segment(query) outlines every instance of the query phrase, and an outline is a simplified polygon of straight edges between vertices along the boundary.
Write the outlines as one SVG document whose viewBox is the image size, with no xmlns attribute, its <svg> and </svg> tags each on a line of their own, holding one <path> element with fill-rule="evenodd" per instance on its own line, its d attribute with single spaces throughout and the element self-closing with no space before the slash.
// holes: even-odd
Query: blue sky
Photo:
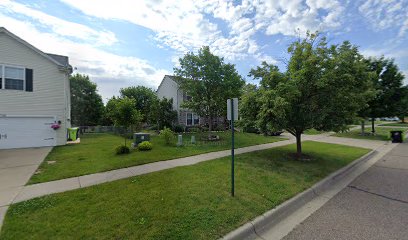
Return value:
<svg viewBox="0 0 408 240">
<path fill-rule="evenodd" d="M 221 1 L 217 0 L 199 1 L 176 0 L 172 1 L 152 0 L 148 1 L 122 0 L 39 0 L 21 1 L 0 0 L 0 25 L 37 47 L 42 51 L 69 56 L 71 64 L 77 68 L 76 72 L 87 74 L 96 82 L 104 100 L 118 94 L 119 88 L 137 85 L 143 85 L 156 89 L 165 74 L 171 74 L 180 57 L 190 50 L 196 52 L 202 45 L 208 45 L 215 54 L 224 57 L 225 61 L 236 64 L 238 71 L 249 82 L 255 82 L 246 76 L 250 69 L 265 61 L 273 63 L 284 69 L 283 59 L 287 58 L 286 48 L 298 35 L 302 36 L 306 30 L 319 31 L 326 36 L 332 45 L 347 40 L 360 47 L 360 51 L 366 56 L 383 56 L 394 59 L 403 73 L 408 77 L 408 0 L 351 0 L 347 1 L 335 0 L 323 0 Z"/>
</svg>

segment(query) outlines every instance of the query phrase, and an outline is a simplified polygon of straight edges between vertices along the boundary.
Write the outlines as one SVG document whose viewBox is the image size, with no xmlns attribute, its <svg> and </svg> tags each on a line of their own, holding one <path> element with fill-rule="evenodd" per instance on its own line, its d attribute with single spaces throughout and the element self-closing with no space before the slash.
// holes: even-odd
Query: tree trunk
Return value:
<svg viewBox="0 0 408 240">
<path fill-rule="evenodd" d="M 365 133 L 365 121 L 364 118 L 361 122 L 361 135 L 363 135 L 364 137 Z"/>
<path fill-rule="evenodd" d="M 210 139 L 211 135 L 211 132 L 213 128 L 213 118 L 210 114 L 209 119 L 209 129 L 208 136 Z"/>
<path fill-rule="evenodd" d="M 371 118 L 372 126 L 372 134 L 375 134 L 375 128 L 374 124 L 375 120 L 374 118 Z"/>
<path fill-rule="evenodd" d="M 298 159 L 300 159 L 302 156 L 302 152 L 301 137 L 301 133 L 297 133 L 296 131 L 296 137 L 295 135 L 296 139 L 297 153 L 297 155 L 296 153 Z"/>
</svg>

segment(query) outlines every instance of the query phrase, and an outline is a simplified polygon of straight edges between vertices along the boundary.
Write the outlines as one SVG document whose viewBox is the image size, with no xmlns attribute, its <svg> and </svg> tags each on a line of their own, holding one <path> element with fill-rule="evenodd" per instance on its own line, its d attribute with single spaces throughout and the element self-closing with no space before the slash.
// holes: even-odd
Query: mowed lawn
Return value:
<svg viewBox="0 0 408 240">
<path fill-rule="evenodd" d="M 158 136 L 152 136 L 151 141 L 154 148 L 150 151 L 144 152 L 133 150 L 130 154 L 120 155 L 115 155 L 115 148 L 119 145 L 124 143 L 124 138 L 116 135 L 108 134 L 86 134 L 82 136 L 80 144 L 55 147 L 40 166 L 36 174 L 30 179 L 29 184 L 44 182 L 105 171 L 137 165 L 188 156 L 215 151 L 229 149 L 231 146 L 231 132 L 221 132 L 216 134 L 220 136 L 220 141 L 210 142 L 200 140 L 202 134 L 208 133 L 195 134 L 197 142 L 197 144 L 190 144 L 191 138 L 190 133 L 184 136 L 185 147 L 176 147 L 176 135 L 174 138 L 174 144 L 167 146 L 162 138 Z M 274 137 L 248 133 L 236 133 L 235 144 L 237 148 L 241 147 L 285 140 L 284 138 Z M 127 140 L 129 147 L 132 140 Z"/>
<path fill-rule="evenodd" d="M 250 220 L 308 188 L 329 174 L 369 152 L 368 149 L 308 141 L 303 143 L 304 153 L 310 156 L 311 161 L 301 162 L 289 158 L 296 149 L 293 145 L 238 155 L 236 157 L 236 197 L 230 197 L 230 157 L 223 158 L 188 166 L 175 168 L 67 192 L 39 198 L 12 205 L 9 209 L 0 235 L 0 239 L 167 239 L 217 239 Z"/>
<path fill-rule="evenodd" d="M 361 135 L 361 128 L 352 130 L 347 132 L 339 133 L 334 134 L 333 136 L 342 137 L 352 138 L 361 139 L 376 140 L 387 141 L 391 139 L 390 131 L 403 131 L 404 136 L 407 130 L 408 129 L 400 128 L 379 127 L 375 127 L 375 131 L 376 131 L 375 135 L 370 135 L 371 131 L 371 127 L 366 127 L 365 130 L 366 135 Z"/>
<path fill-rule="evenodd" d="M 381 126 L 385 126 L 400 127 L 408 127 L 408 123 L 406 122 L 395 122 L 393 123 L 387 123 L 379 125 Z"/>
</svg>

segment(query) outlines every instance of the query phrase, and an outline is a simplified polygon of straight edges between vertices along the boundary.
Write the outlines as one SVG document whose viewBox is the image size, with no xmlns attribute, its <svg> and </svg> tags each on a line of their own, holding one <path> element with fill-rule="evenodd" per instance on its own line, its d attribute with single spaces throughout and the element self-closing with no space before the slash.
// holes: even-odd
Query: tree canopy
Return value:
<svg viewBox="0 0 408 240">
<path fill-rule="evenodd" d="M 149 117 L 151 122 L 156 122 L 158 131 L 160 129 L 166 127 L 170 128 L 174 125 L 173 124 L 177 119 L 177 111 L 173 110 L 173 99 L 168 99 L 164 98 L 160 100 L 158 99 L 153 103 Z"/>
<path fill-rule="evenodd" d="M 126 97 L 121 98 L 117 98 L 113 97 L 109 101 L 107 105 L 108 115 L 112 120 L 115 126 L 123 127 L 126 133 L 130 126 L 134 126 L 139 124 L 142 119 L 142 115 L 139 110 L 135 109 L 135 99 Z M 125 133 L 125 146 L 127 137 Z"/>
<path fill-rule="evenodd" d="M 305 130 L 310 129 L 339 131 L 347 128 L 347 124 L 350 124 L 360 109 L 366 107 L 366 103 L 372 96 L 370 74 L 367 70 L 367 65 L 357 47 L 346 41 L 339 45 L 328 46 L 325 38 L 315 34 L 308 33 L 306 38 L 293 42 L 288 49 L 290 57 L 286 70 L 282 72 L 276 66 L 264 63 L 259 67 L 251 70 L 250 76 L 260 80 L 259 104 L 260 104 L 257 123 L 261 128 L 284 129 L 296 137 L 297 145 L 297 156 L 301 157 L 302 153 L 301 146 L 301 135 Z"/>
<path fill-rule="evenodd" d="M 125 97 L 130 98 L 136 100 L 134 101 L 135 105 L 135 108 L 141 112 L 143 116 L 142 121 L 144 122 L 148 122 L 149 115 L 152 107 L 154 103 L 157 99 L 155 92 L 151 89 L 147 87 L 143 86 L 131 86 L 133 87 L 121 88 L 120 91 L 120 97 L 123 98 Z"/>
<path fill-rule="evenodd" d="M 91 126 L 98 125 L 103 114 L 104 108 L 102 97 L 98 93 L 96 84 L 90 81 L 89 76 L 80 74 L 78 73 L 70 77 L 71 104 L 71 121 L 72 125 L 77 126 Z"/>
<path fill-rule="evenodd" d="M 378 58 L 369 58 L 366 60 L 369 71 L 373 72 L 372 83 L 375 90 L 375 97 L 368 102 L 368 107 L 362 110 L 359 114 L 363 117 L 370 117 L 372 120 L 372 132 L 375 132 L 374 125 L 374 119 L 382 117 L 394 117 L 399 115 L 400 105 L 403 98 L 403 82 L 404 76 L 399 70 L 393 59 L 387 59 L 383 57 Z"/>
<path fill-rule="evenodd" d="M 180 67 L 174 69 L 175 76 L 182 90 L 192 98 L 183 103 L 183 107 L 190 109 L 202 117 L 207 117 L 210 131 L 212 130 L 213 120 L 217 117 L 226 115 L 226 99 L 234 97 L 239 97 L 241 94 L 241 90 L 245 82 L 238 73 L 233 64 L 225 63 L 224 59 L 211 53 L 209 46 L 204 46 L 199 50 L 197 54 L 191 53 L 187 53 L 184 57 L 179 59 Z"/>
</svg>

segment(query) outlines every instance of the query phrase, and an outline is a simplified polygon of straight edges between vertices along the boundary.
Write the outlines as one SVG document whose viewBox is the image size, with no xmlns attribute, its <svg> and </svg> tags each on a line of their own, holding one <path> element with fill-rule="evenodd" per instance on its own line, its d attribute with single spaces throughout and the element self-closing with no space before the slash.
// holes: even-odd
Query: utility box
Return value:
<svg viewBox="0 0 408 240">
<path fill-rule="evenodd" d="M 134 133 L 133 137 L 134 141 L 134 146 L 136 146 L 140 143 L 144 141 L 150 141 L 150 134 L 148 133 Z"/>
<path fill-rule="evenodd" d="M 392 143 L 402 143 L 403 141 L 403 131 L 390 131 L 391 135 L 391 137 Z"/>
</svg>

